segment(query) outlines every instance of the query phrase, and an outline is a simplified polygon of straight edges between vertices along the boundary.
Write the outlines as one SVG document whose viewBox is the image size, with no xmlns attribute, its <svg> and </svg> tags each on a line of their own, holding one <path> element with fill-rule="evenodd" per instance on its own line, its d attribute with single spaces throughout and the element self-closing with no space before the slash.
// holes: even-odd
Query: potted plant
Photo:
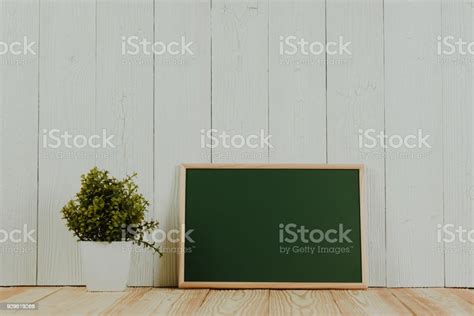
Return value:
<svg viewBox="0 0 474 316">
<path fill-rule="evenodd" d="M 136 244 L 151 249 L 161 255 L 160 249 L 152 242 L 146 240 L 145 235 L 158 228 L 158 221 L 145 221 L 145 213 L 150 203 L 138 191 L 138 187 L 134 182 L 136 173 L 121 180 L 109 176 L 109 172 L 94 167 L 85 175 L 81 175 L 81 188 L 74 198 L 62 208 L 62 214 L 68 228 L 79 241 L 82 260 L 83 274 L 88 291 L 122 291 L 126 288 L 130 265 L 132 244 Z"/>
</svg>

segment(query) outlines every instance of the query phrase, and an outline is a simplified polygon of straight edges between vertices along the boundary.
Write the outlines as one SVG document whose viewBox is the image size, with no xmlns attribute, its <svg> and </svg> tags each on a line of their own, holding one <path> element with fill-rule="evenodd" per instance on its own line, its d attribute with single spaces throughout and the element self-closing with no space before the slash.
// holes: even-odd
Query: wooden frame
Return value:
<svg viewBox="0 0 474 316">
<path fill-rule="evenodd" d="M 366 249 L 366 223 L 365 192 L 365 178 L 364 165 L 360 164 L 251 164 L 183 164 L 180 166 L 179 187 L 179 211 L 180 237 L 179 246 L 182 251 L 178 251 L 178 260 L 179 288 L 210 288 L 233 289 L 241 289 L 245 288 L 252 289 L 258 288 L 281 289 L 367 289 L 368 285 L 368 263 Z M 348 169 L 359 170 L 360 208 L 361 253 L 362 282 L 358 283 L 333 283 L 295 282 L 208 282 L 184 281 L 185 239 L 184 240 L 185 231 L 185 206 L 186 170 L 188 169 L 336 169 Z"/>
</svg>

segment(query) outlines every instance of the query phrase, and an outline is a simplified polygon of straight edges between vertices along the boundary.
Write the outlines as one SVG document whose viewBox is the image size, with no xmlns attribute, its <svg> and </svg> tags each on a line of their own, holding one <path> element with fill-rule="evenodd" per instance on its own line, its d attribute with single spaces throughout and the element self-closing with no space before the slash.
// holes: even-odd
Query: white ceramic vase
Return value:
<svg viewBox="0 0 474 316">
<path fill-rule="evenodd" d="M 83 276 L 88 291 L 124 291 L 127 286 L 128 277 L 130 268 L 132 243 L 131 241 L 102 242 L 79 241 L 81 253 Z"/>
</svg>

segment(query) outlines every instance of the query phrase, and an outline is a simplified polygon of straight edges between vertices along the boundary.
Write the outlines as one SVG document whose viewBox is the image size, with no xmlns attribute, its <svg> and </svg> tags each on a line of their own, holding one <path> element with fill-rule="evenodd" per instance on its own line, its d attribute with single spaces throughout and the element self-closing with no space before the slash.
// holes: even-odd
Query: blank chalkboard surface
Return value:
<svg viewBox="0 0 474 316">
<path fill-rule="evenodd" d="M 363 165 L 258 164 L 188 164 L 181 167 L 180 184 L 180 204 L 181 242 L 179 265 L 179 286 L 183 288 L 367 288 L 364 232 L 365 228 L 363 178 Z"/>
</svg>

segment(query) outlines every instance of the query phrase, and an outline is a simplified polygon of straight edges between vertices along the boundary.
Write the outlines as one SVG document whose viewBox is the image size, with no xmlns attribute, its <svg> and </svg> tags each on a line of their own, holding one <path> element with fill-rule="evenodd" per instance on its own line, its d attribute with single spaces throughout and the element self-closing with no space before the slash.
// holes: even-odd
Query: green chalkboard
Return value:
<svg viewBox="0 0 474 316">
<path fill-rule="evenodd" d="M 180 287 L 265 288 L 366 288 L 363 210 L 363 167 L 359 165 L 342 166 L 332 165 L 199 165 L 183 165 L 181 172 L 181 216 L 183 235 L 180 263 Z"/>
</svg>

